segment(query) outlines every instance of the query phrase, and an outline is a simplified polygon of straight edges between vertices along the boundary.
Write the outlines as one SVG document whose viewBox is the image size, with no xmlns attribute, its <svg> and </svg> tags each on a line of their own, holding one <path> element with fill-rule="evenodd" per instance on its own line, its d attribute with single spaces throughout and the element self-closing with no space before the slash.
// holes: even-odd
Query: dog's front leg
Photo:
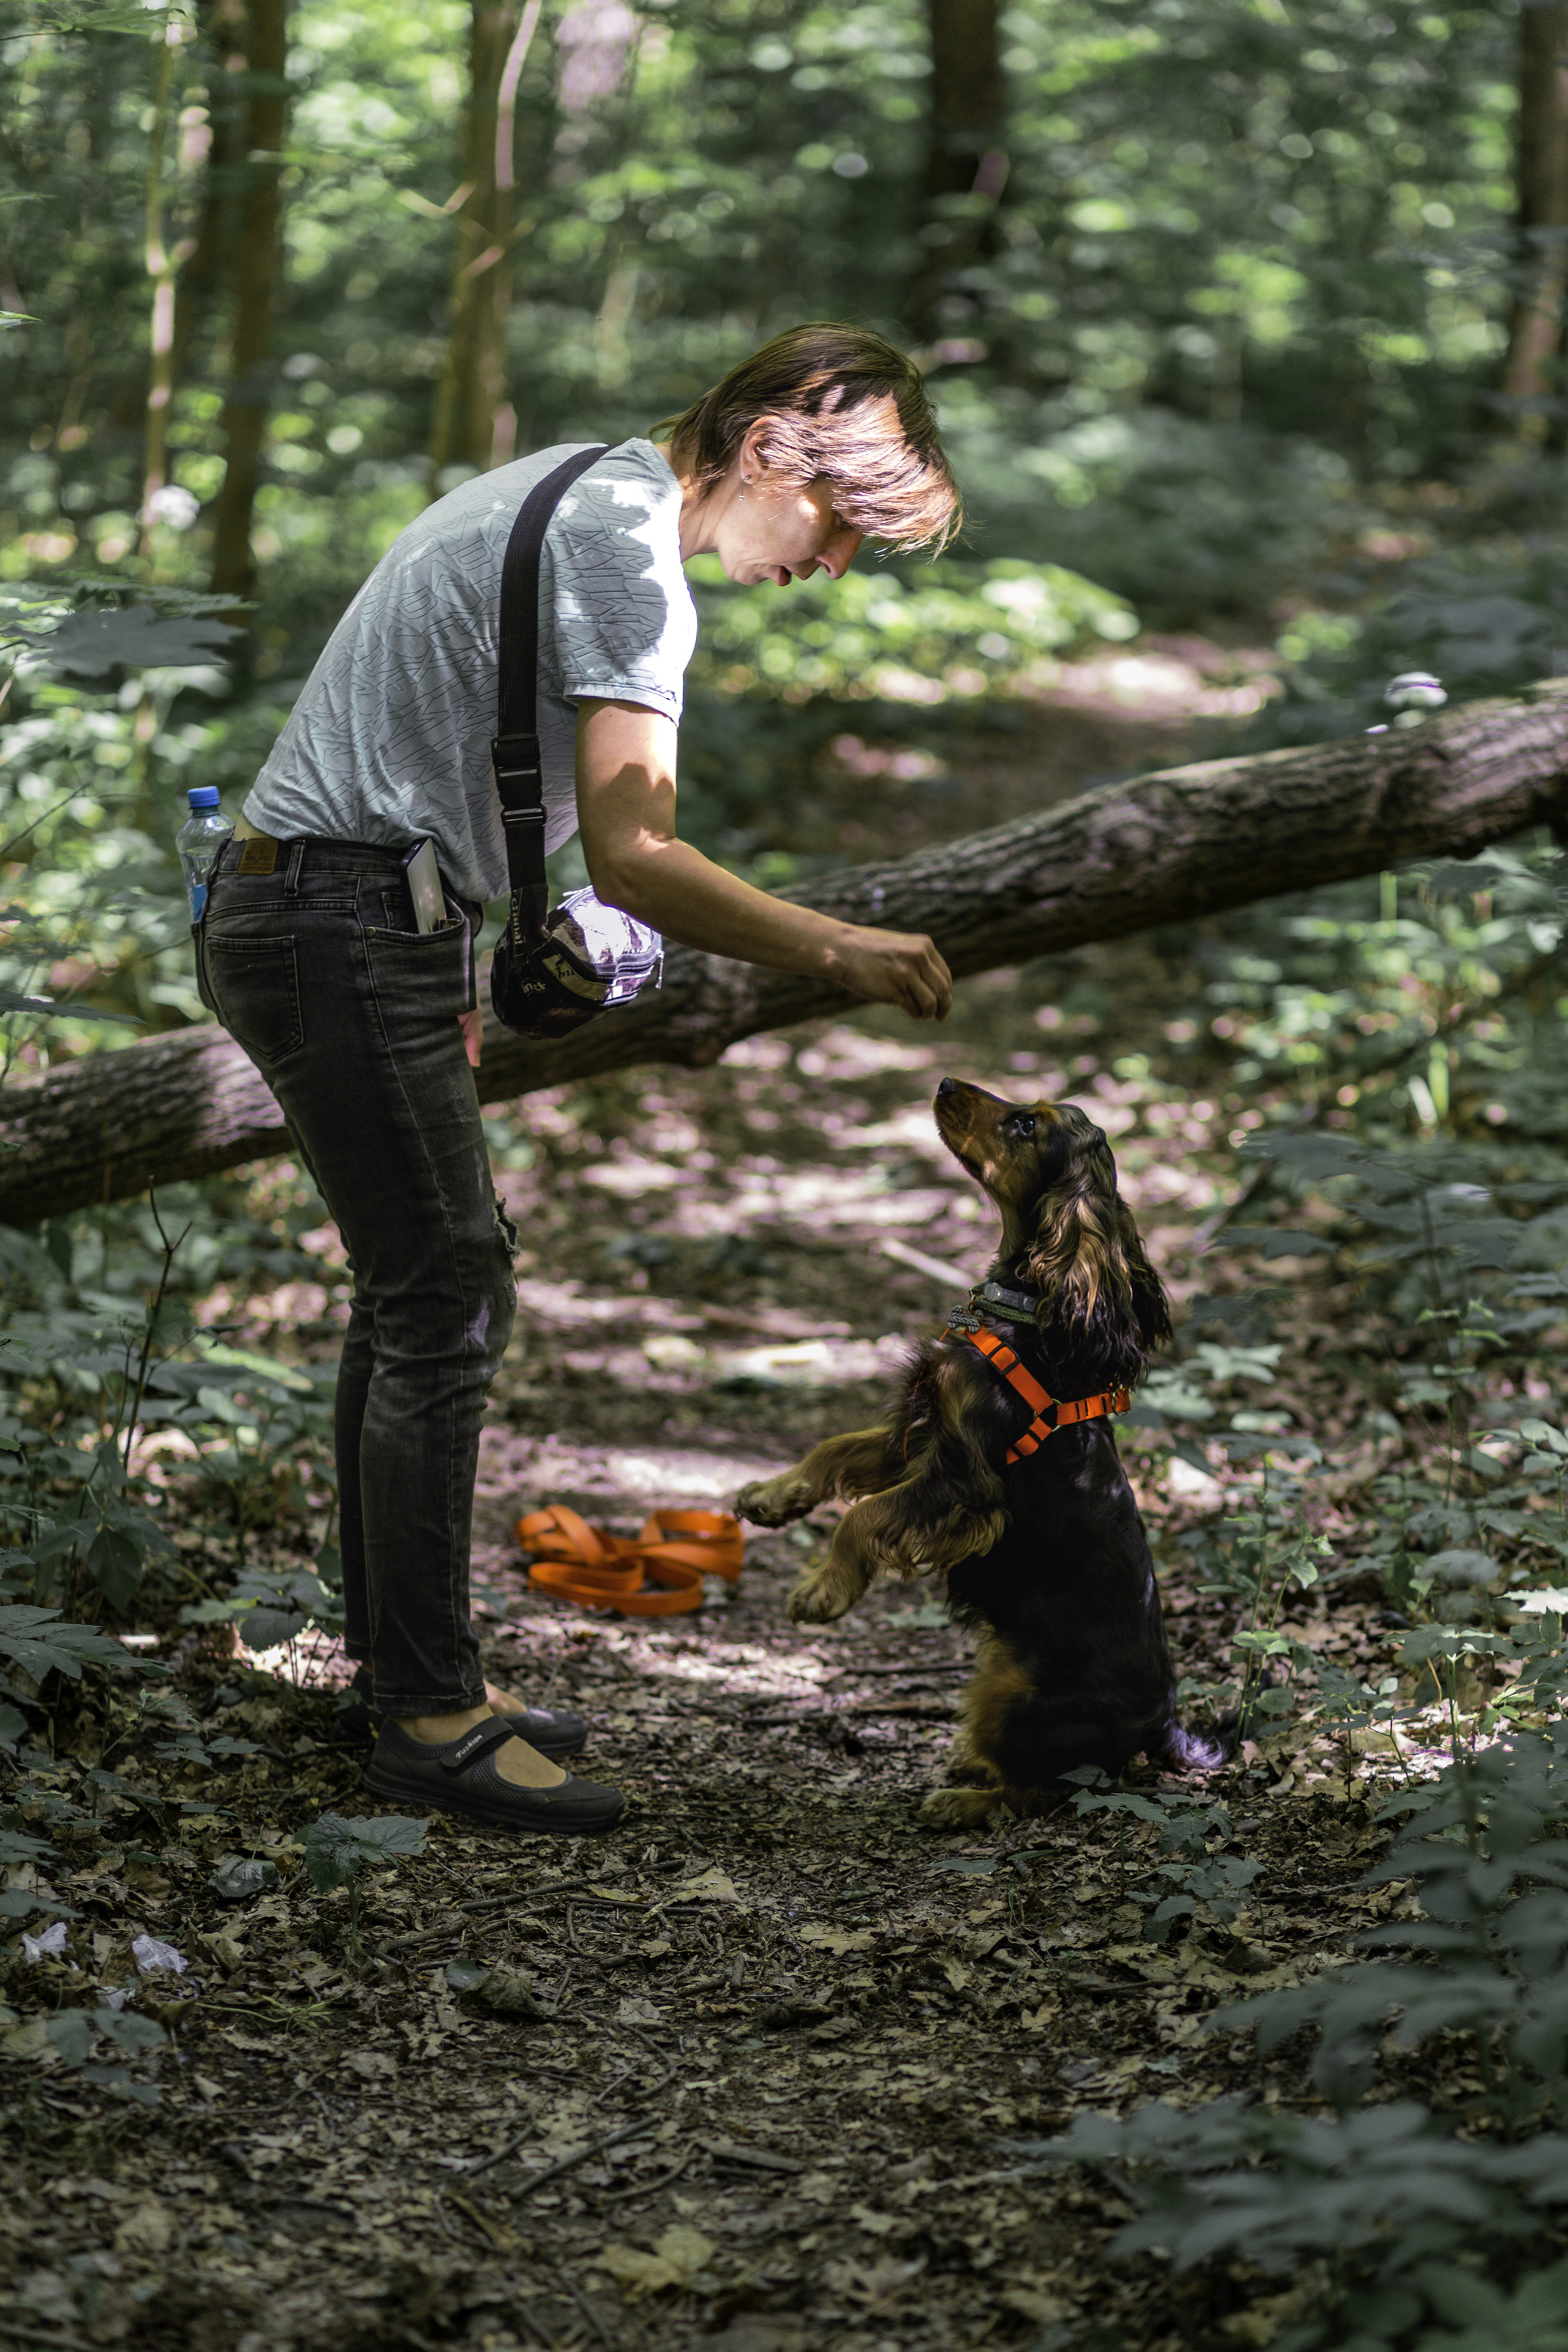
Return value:
<svg viewBox="0 0 1568 2352">
<path fill-rule="evenodd" d="M 825 1623 L 841 1617 L 861 1599 L 884 1562 L 876 1547 L 867 1516 L 884 1496 L 854 1505 L 836 1529 L 826 1557 L 804 1575 L 790 1593 L 786 1605 L 788 1617 L 795 1622 Z"/>
<path fill-rule="evenodd" d="M 826 1499 L 876 1492 L 901 1473 L 902 1464 L 889 1461 L 890 1432 L 884 1426 L 823 1441 L 799 1464 L 772 1479 L 746 1486 L 735 1496 L 736 1514 L 754 1524 L 773 1528 L 800 1518 Z"/>
<path fill-rule="evenodd" d="M 943 1572 L 994 1544 L 1006 1524 L 1001 1483 L 985 1463 L 968 1451 L 943 1445 L 939 1438 L 900 1482 L 856 1503 L 837 1527 L 826 1559 L 804 1577 L 788 1597 L 788 1614 L 796 1622 L 827 1622 L 843 1615 L 860 1600 L 879 1573 L 893 1573 L 908 1580 L 923 1573 Z"/>
</svg>

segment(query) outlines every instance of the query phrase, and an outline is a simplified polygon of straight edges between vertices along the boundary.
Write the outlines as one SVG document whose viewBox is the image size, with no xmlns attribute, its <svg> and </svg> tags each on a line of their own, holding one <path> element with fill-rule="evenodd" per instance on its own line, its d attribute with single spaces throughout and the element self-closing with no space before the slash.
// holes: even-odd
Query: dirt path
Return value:
<svg viewBox="0 0 1568 2352">
<path fill-rule="evenodd" d="M 626 1530 L 656 1502 L 715 1503 L 813 1436 L 873 1413 L 898 1349 L 949 1302 L 942 1286 L 882 1254 L 889 1239 L 978 1273 L 990 1230 L 978 1198 L 936 1143 L 926 1104 L 943 1066 L 1026 1094 L 1071 1091 L 1100 1108 L 1157 1262 L 1189 1292 L 1188 1236 L 1230 1175 L 1226 1106 L 1117 1071 L 1130 1038 L 1158 1038 L 1162 968 L 1129 952 L 970 989 L 940 1042 L 874 1016 L 751 1045 L 705 1076 L 644 1075 L 531 1107 L 530 1136 L 498 1118 L 494 1142 L 525 1245 L 521 1335 L 485 1441 L 475 1581 L 493 1667 L 594 1720 L 589 1768 L 631 1793 L 624 1824 L 598 1843 L 513 1843 L 437 1819 L 425 1853 L 371 1879 L 353 1958 L 347 1895 L 316 1896 L 290 1842 L 321 1809 L 370 1812 L 330 1698 L 186 1648 L 181 1685 L 215 1726 L 259 1744 L 246 1761 L 183 1775 L 133 1738 L 115 1767 L 140 1788 L 221 1810 L 150 1819 L 116 1798 L 101 1830 L 57 1830 L 57 1861 L 12 1869 L 74 1910 L 66 1954 L 32 1961 L 7 1947 L 9 2183 L 0 2336 L 6 2343 L 236 2352 L 712 2344 L 729 2352 L 965 2352 L 980 2344 L 1127 2347 L 1173 2342 L 1176 2305 L 1159 2265 L 1103 2261 L 1116 2210 L 1081 2176 L 1030 2173 L 1009 2143 L 1058 2130 L 1079 2109 L 1262 2084 L 1248 2045 L 1204 2034 L 1215 2005 L 1337 1955 L 1372 1899 L 1347 1890 L 1371 1847 L 1363 1813 L 1321 1757 L 1229 1776 L 1228 1800 L 1263 1876 L 1241 1921 L 1151 1947 L 1111 1832 L 1069 1816 L 945 1841 L 917 1826 L 919 1797 L 941 1779 L 967 1647 L 919 1588 L 879 1592 L 839 1627 L 798 1633 L 780 1606 L 820 1527 L 752 1539 L 740 1587 L 671 1622 L 596 1620 L 529 1592 L 509 1527 L 518 1509 L 557 1499 Z M 174 2044 L 130 2067 L 155 2106 L 39 2060 L 40 2004 L 121 1980 L 136 1934 L 173 1942 L 189 1960 Z M 1215 1504 L 1142 1477 L 1183 1670 L 1213 1680 L 1224 1662 L 1220 1622 L 1173 1537 Z M 237 1853 L 272 1858 L 276 1889 L 227 1905 L 206 1884 L 216 1861 Z M 1377 1631 L 1352 1600 L 1321 1638 L 1372 1652 Z M 465 1992 L 463 1959 L 497 1972 Z M 16 1827 L 50 1835 L 36 1803 Z"/>
</svg>

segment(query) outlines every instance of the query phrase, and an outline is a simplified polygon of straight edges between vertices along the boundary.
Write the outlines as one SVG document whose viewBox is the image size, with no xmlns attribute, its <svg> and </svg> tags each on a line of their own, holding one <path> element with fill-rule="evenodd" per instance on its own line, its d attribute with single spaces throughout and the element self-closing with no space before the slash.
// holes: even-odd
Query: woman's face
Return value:
<svg viewBox="0 0 1568 2352">
<path fill-rule="evenodd" d="M 767 464 L 765 418 L 752 425 L 728 474 L 704 496 L 685 484 L 681 529 L 682 561 L 701 553 L 716 552 L 728 578 L 748 587 L 770 581 L 782 588 L 821 569 L 836 579 L 842 577 L 858 553 L 864 535 L 834 515 L 831 488 L 823 478 L 805 485 L 786 482 Z"/>
<path fill-rule="evenodd" d="M 831 488 L 822 479 L 807 485 L 785 484 L 759 468 L 748 478 L 720 486 L 728 495 L 710 525 L 710 544 L 731 582 L 749 586 L 769 582 L 786 588 L 793 579 L 807 579 L 820 567 L 835 579 L 842 577 L 859 550 L 863 535 L 834 515 Z"/>
</svg>

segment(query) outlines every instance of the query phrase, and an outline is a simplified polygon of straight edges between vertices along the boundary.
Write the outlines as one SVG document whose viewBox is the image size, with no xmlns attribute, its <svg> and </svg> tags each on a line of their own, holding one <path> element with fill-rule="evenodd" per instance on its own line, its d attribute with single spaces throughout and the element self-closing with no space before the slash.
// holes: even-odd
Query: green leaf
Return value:
<svg viewBox="0 0 1568 2352">
<path fill-rule="evenodd" d="M 359 1872 L 399 1856 L 417 1856 L 425 1852 L 428 1821 L 406 1817 L 386 1816 L 352 1820 L 334 1813 L 321 1814 L 309 1829 L 304 1845 L 305 1867 L 317 1892 L 321 1895 L 345 1884 Z"/>
<path fill-rule="evenodd" d="M 143 1810 L 161 1826 L 164 1816 L 165 1806 L 163 1798 L 155 1791 L 144 1790 L 107 1769 L 99 1767 L 89 1769 L 86 1776 L 90 1782 L 131 1801 Z"/>
<path fill-rule="evenodd" d="M 154 2020 L 130 2009 L 117 2011 L 104 2007 L 92 2011 L 93 2021 L 106 2039 L 132 2055 L 142 2054 L 164 2043 L 168 2038 L 163 2027 Z"/>
<path fill-rule="evenodd" d="M 121 1531 L 109 1527 L 101 1527 L 86 1555 L 89 1571 L 114 1610 L 124 1610 L 141 1580 L 143 1553 L 141 1547 Z"/>
<path fill-rule="evenodd" d="M 197 1602 L 183 1604 L 179 1612 L 180 1622 L 188 1625 L 203 1625 L 235 1622 L 245 1612 L 258 1605 L 253 1597 L 230 1596 L 226 1598 L 206 1600 Z"/>
<path fill-rule="evenodd" d="M 119 1643 L 92 1627 L 61 1621 L 58 1610 L 17 1603 L 0 1604 L 0 1654 L 40 1683 L 48 1673 L 58 1670 L 72 1680 L 79 1680 L 83 1663 L 125 1664 L 128 1654 Z"/>
<path fill-rule="evenodd" d="M 221 1899 L 229 1902 L 245 1902 L 280 1885 L 280 1873 L 272 1862 L 260 1858 L 231 1856 L 219 1863 L 208 1876 L 206 1884 Z"/>
<path fill-rule="evenodd" d="M 14 1864 L 37 1861 L 57 1851 L 48 1842 L 12 1829 L 0 1829 L 0 1864 Z"/>
<path fill-rule="evenodd" d="M 445 1969 L 445 1980 L 453 1990 L 460 1991 L 472 1991 L 484 1983 L 491 1973 L 489 1969 L 469 1958 L 459 1956 L 449 1961 Z"/>
<path fill-rule="evenodd" d="M 196 667 L 209 667 L 230 653 L 238 630 L 220 619 L 160 615 L 152 605 L 138 604 L 120 609 L 94 608 L 68 614 L 51 631 L 16 631 L 52 667 L 81 680 L 105 678 L 117 667 L 136 668 Z"/>
<path fill-rule="evenodd" d="M 80 2066 L 90 2056 L 96 2042 L 92 2016 L 81 2009 L 69 2009 L 59 2012 L 48 2020 L 46 2029 L 47 2039 L 67 2066 Z"/>
</svg>

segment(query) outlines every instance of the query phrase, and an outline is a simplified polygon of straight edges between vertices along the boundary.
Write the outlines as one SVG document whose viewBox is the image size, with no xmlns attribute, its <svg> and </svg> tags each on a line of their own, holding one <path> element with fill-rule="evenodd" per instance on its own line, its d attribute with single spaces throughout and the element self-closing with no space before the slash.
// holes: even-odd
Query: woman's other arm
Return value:
<svg viewBox="0 0 1568 2352">
<path fill-rule="evenodd" d="M 598 897 L 691 949 L 759 965 L 831 979 L 855 997 L 899 1004 L 913 1017 L 944 1019 L 951 1007 L 952 974 L 929 938 L 852 925 L 769 896 L 731 875 L 679 838 L 675 830 L 677 730 L 665 716 L 631 703 L 584 698 L 578 705 L 576 781 L 579 825 L 590 877 Z"/>
</svg>

